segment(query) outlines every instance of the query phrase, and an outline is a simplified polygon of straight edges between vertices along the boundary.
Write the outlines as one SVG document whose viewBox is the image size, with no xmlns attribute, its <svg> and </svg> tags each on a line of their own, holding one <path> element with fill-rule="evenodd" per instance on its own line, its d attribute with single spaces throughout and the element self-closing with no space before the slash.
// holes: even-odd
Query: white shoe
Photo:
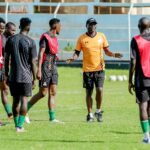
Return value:
<svg viewBox="0 0 150 150">
<path fill-rule="evenodd" d="M 56 119 L 55 119 L 50 121 L 53 123 L 63 124 L 65 123 Z"/>
<path fill-rule="evenodd" d="M 25 119 L 25 123 L 30 124 L 31 123 L 29 117 L 28 113 L 27 115 L 26 113 Z"/>
<path fill-rule="evenodd" d="M 16 132 L 20 133 L 25 132 L 25 131 L 23 127 L 19 128 L 21 127 L 16 127 Z"/>
</svg>

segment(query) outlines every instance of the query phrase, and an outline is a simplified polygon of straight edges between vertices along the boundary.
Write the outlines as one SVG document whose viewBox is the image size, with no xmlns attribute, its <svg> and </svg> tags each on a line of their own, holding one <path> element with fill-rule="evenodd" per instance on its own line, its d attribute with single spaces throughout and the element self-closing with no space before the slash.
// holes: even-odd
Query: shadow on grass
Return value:
<svg viewBox="0 0 150 150">
<path fill-rule="evenodd" d="M 121 134 L 125 135 L 129 134 L 127 135 L 134 134 L 134 135 L 137 134 L 141 134 L 141 132 L 136 132 L 130 131 L 132 132 L 122 131 L 107 131 L 109 132 L 117 134 Z"/>
<path fill-rule="evenodd" d="M 131 144 L 136 144 L 139 142 L 133 141 L 129 141 L 127 142 L 126 140 L 126 143 L 123 139 L 122 141 L 120 140 L 121 141 L 115 140 L 107 141 L 97 140 L 93 141 L 85 140 L 65 140 L 61 139 L 63 140 L 59 139 L 48 139 L 50 140 L 46 139 L 45 140 L 43 139 L 28 139 L 20 138 L 22 139 L 9 138 L 5 139 L 7 138 L 0 138 L 1 141 L 4 141 L 9 140 L 13 142 L 15 141 L 16 143 L 16 141 L 21 142 L 33 142 L 31 143 L 37 142 L 52 143 L 86 143 L 95 144 L 97 143 L 102 144 L 106 143 L 110 142 L 108 143 L 126 144 L 131 143 L 129 144 L 133 143 Z"/>
<path fill-rule="evenodd" d="M 49 142 L 53 143 L 51 142 L 58 143 L 104 143 L 104 141 L 99 141 L 101 140 L 97 141 L 89 141 L 87 140 L 88 141 L 84 140 L 65 140 L 57 139 L 59 140 L 55 139 L 57 140 L 53 139 L 48 140 L 46 139 L 47 140 L 41 139 L 24 139 L 20 138 L 22 139 L 8 138 L 10 139 L 6 138 L 8 139 L 2 138 L 1 137 L 1 141 L 9 140 L 14 141 L 18 141 L 23 142 L 21 141 L 28 142 Z"/>
</svg>

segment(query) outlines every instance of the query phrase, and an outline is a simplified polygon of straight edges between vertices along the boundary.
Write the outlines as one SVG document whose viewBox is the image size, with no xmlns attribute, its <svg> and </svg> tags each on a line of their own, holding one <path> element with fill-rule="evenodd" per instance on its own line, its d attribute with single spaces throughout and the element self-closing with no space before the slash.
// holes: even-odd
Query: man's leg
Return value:
<svg viewBox="0 0 150 150">
<path fill-rule="evenodd" d="M 139 111 L 140 117 L 141 125 L 144 135 L 144 140 L 142 141 L 146 142 L 150 142 L 149 137 L 149 129 L 148 114 L 148 102 L 147 101 L 145 102 L 139 103 Z"/>
<path fill-rule="evenodd" d="M 93 99 L 92 98 L 93 88 L 89 89 L 86 89 L 86 102 L 88 114 L 87 117 L 87 121 L 92 122 L 90 121 L 94 121 L 93 113 L 92 113 Z"/>
<path fill-rule="evenodd" d="M 39 92 L 32 97 L 28 103 L 27 110 L 29 111 L 32 106 L 36 103 L 42 98 L 46 96 L 48 89 L 49 88 L 40 87 L 39 90 Z"/>
<path fill-rule="evenodd" d="M 8 117 L 11 118 L 12 118 L 12 112 L 10 104 L 8 102 L 8 97 L 7 99 L 8 91 L 8 86 L 5 84 L 3 88 L 1 90 L 1 96 L 2 102 L 6 112 L 7 112 Z"/>
<path fill-rule="evenodd" d="M 50 121 L 56 120 L 55 119 L 55 99 L 56 95 L 57 85 L 53 84 L 51 85 L 50 85 L 48 93 L 48 103 L 49 113 L 49 117 Z"/>
<path fill-rule="evenodd" d="M 97 110 L 101 111 L 99 110 L 101 110 L 101 106 L 103 97 L 103 88 L 102 87 L 98 87 L 97 89 L 96 87 L 96 106 Z"/>
<path fill-rule="evenodd" d="M 14 120 L 15 126 L 16 128 L 18 126 L 19 114 L 19 106 L 20 96 L 13 96 L 13 103 L 12 108 Z"/>
<path fill-rule="evenodd" d="M 101 87 L 97 87 L 96 90 L 96 110 L 95 115 L 97 119 L 98 122 L 102 122 L 102 113 L 101 108 L 103 96 L 103 88 Z"/>
<path fill-rule="evenodd" d="M 19 118 L 17 127 L 22 128 L 25 120 L 25 118 L 27 111 L 27 103 L 28 101 L 26 96 L 22 96 L 20 97 L 21 101 L 20 110 L 19 114 Z"/>
<path fill-rule="evenodd" d="M 149 127 L 150 125 L 150 99 L 148 102 L 148 115 Z"/>
</svg>

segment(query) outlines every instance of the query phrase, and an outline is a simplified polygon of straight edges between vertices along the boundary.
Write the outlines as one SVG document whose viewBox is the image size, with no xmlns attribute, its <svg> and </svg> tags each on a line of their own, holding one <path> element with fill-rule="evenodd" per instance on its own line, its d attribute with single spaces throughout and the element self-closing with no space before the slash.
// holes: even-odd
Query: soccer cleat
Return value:
<svg viewBox="0 0 150 150">
<path fill-rule="evenodd" d="M 98 113 L 96 112 L 95 111 L 95 116 L 98 122 L 102 122 L 103 121 L 102 116 L 103 111 L 102 111 Z"/>
<path fill-rule="evenodd" d="M 22 127 L 16 127 L 16 132 L 19 133 L 25 132 L 25 129 Z"/>
<path fill-rule="evenodd" d="M 148 144 L 150 144 L 150 138 L 144 138 L 143 141 L 143 143 Z"/>
<path fill-rule="evenodd" d="M 29 117 L 28 113 L 27 115 L 26 113 L 25 119 L 25 123 L 30 124 L 31 123 Z"/>
<path fill-rule="evenodd" d="M 50 120 L 50 122 L 54 123 L 63 124 L 65 123 L 59 120 L 55 119 L 54 120 Z"/>
<path fill-rule="evenodd" d="M 94 117 L 91 117 L 89 113 L 87 116 L 87 122 L 94 122 Z"/>
</svg>

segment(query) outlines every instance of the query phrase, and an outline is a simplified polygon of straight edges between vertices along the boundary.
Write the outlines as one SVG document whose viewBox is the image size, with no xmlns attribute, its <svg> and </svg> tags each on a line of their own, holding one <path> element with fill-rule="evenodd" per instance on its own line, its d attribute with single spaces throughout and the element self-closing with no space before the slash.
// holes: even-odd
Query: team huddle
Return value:
<svg viewBox="0 0 150 150">
<path fill-rule="evenodd" d="M 16 132 L 23 132 L 25 131 L 23 127 L 27 113 L 33 106 L 37 102 L 48 94 L 48 103 L 49 121 L 57 123 L 64 123 L 56 119 L 55 112 L 55 99 L 57 91 L 58 77 L 57 66 L 56 62 L 58 59 L 58 41 L 57 37 L 61 30 L 61 24 L 59 19 L 54 18 L 49 21 L 49 25 L 50 29 L 46 32 L 42 34 L 39 40 L 39 51 L 37 57 L 37 51 L 35 41 L 31 38 L 28 35 L 31 25 L 31 20 L 28 18 L 21 18 L 19 27 L 20 31 L 18 34 L 15 34 L 16 28 L 15 24 L 9 21 L 5 26 L 5 21 L 0 17 L 0 86 L 2 102 L 9 118 L 13 118 L 14 120 Z M 109 45 L 106 37 L 103 33 L 95 31 L 97 22 L 94 18 L 89 18 L 86 23 L 87 32 L 83 34 L 78 38 L 74 53 L 72 57 L 67 59 L 65 63 L 70 63 L 77 59 L 82 51 L 83 55 L 83 86 L 86 92 L 86 104 L 88 113 L 86 117 L 86 122 L 93 122 L 95 118 L 99 122 L 103 121 L 102 113 L 103 87 L 105 76 L 105 66 L 103 52 L 110 57 L 121 58 L 124 56 L 120 53 L 114 53 L 109 50 Z M 139 22 L 140 35 L 133 38 L 131 45 L 131 63 L 129 79 L 129 92 L 132 93 L 131 89 L 135 87 L 136 98 L 139 105 L 141 119 L 141 123 L 144 134 L 143 143 L 150 143 L 149 131 L 150 117 L 150 102 L 149 104 L 150 96 L 149 88 L 150 86 L 150 73 L 147 66 L 150 66 L 149 61 L 143 61 L 146 60 L 150 60 L 150 52 L 146 51 L 150 44 L 149 40 L 150 34 L 149 30 L 150 22 L 147 18 L 142 18 Z M 93 115 L 93 101 L 92 96 L 94 85 L 96 90 L 96 110 Z M 32 95 L 32 91 L 35 87 L 35 80 L 39 79 L 39 91 L 34 95 Z M 10 106 L 7 97 L 9 89 L 13 99 L 12 110 Z M 135 84 L 131 83 L 135 70 Z M 137 70 L 139 66 L 141 66 L 141 71 Z M 32 97 L 28 102 L 28 99 L 31 95 Z M 1 121 L 0 125 L 4 125 Z M 143 62 L 140 62 L 141 58 Z M 139 82 L 139 78 L 142 80 Z"/>
</svg>

